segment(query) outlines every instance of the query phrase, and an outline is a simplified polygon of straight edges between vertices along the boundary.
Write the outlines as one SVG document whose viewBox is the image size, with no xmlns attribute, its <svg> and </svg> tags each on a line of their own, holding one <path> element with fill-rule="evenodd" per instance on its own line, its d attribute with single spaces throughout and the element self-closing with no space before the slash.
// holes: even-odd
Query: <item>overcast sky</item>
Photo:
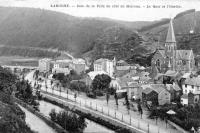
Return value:
<svg viewBox="0 0 200 133">
<path fill-rule="evenodd" d="M 46 9 L 66 13 L 74 16 L 87 17 L 103 17 L 121 20 L 130 21 L 148 21 L 157 20 L 162 18 L 166 18 L 173 17 L 178 13 L 189 9 L 195 9 L 200 12 L 200 0 L 0 0 L 0 6 L 24 7 L 29 7 Z M 128 5 L 137 6 L 134 8 L 97 8 L 96 5 L 101 5 L 99 4 L 104 5 Z M 95 5 L 95 7 L 93 8 L 88 8 L 82 7 L 76 8 L 77 4 L 82 5 Z M 158 5 L 165 6 L 165 8 L 147 8 L 147 5 Z M 69 6 L 71 7 L 51 7 L 51 5 L 55 5 L 56 4 L 62 5 L 67 4 L 71 5 Z M 167 8 L 167 5 L 173 5 L 173 6 L 177 5 L 179 7 L 177 8 Z M 137 7 L 140 6 L 140 8 Z"/>
</svg>

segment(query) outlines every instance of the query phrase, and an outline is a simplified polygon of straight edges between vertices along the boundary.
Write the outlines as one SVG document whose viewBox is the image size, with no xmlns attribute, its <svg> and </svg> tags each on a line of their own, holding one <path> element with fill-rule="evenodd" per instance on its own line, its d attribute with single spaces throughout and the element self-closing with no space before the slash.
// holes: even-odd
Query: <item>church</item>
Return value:
<svg viewBox="0 0 200 133">
<path fill-rule="evenodd" d="M 155 70 L 156 68 L 159 73 L 164 73 L 169 70 L 177 71 L 190 72 L 194 70 L 195 66 L 195 62 L 194 57 L 193 50 L 177 50 L 176 40 L 174 31 L 173 26 L 173 20 L 171 20 L 169 24 L 168 31 L 165 43 L 165 46 L 163 50 L 157 49 L 151 61 L 152 70 Z"/>
</svg>

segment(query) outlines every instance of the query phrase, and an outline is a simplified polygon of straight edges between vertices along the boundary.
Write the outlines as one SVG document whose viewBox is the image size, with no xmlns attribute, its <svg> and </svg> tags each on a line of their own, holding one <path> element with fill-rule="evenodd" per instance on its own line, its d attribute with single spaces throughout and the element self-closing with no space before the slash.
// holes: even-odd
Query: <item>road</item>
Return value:
<svg viewBox="0 0 200 133">
<path fill-rule="evenodd" d="M 105 114 L 110 117 L 115 118 L 122 121 L 123 122 L 132 126 L 140 129 L 146 132 L 157 133 L 180 133 L 180 132 L 169 125 L 168 124 L 166 128 L 166 124 L 164 121 L 160 120 L 158 120 L 157 125 L 155 121 L 155 120 L 148 119 L 148 111 L 145 111 L 144 109 L 144 113 L 142 119 L 141 118 L 138 112 L 132 111 L 128 114 L 128 112 L 126 108 L 123 104 L 123 100 L 119 100 L 119 104 L 118 108 L 116 107 L 114 99 L 109 100 L 109 104 L 107 106 L 107 103 L 105 99 L 92 99 L 82 94 L 80 95 L 75 99 L 73 93 L 66 94 L 68 93 L 64 92 L 61 92 L 57 90 L 52 90 L 51 87 L 50 80 L 47 80 L 47 88 L 45 88 L 45 84 L 44 82 L 40 84 L 42 85 L 41 90 L 45 92 L 46 91 L 49 93 L 59 96 L 63 97 L 64 98 L 68 98 L 69 100 L 76 101 L 77 104 L 84 106 L 97 111 L 98 112 L 102 112 L 103 110 L 103 114 Z M 34 85 L 33 72 L 30 72 L 25 78 L 30 81 L 31 81 L 32 85 Z"/>
</svg>

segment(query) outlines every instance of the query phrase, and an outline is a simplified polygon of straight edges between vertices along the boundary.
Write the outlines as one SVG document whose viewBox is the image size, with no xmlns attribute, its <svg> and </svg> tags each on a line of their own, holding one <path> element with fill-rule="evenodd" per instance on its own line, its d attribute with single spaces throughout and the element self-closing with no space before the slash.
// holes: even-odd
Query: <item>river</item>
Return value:
<svg viewBox="0 0 200 133">
<path fill-rule="evenodd" d="M 45 123 L 44 121 L 35 115 L 33 114 L 23 107 L 19 105 L 23 112 L 24 111 L 26 115 L 26 116 L 25 120 L 27 124 L 31 129 L 32 130 L 39 133 L 56 133 L 56 131 Z"/>
<path fill-rule="evenodd" d="M 94 122 L 87 119 L 86 118 L 87 126 L 84 130 L 84 133 L 96 133 L 94 132 L 99 133 L 115 133 L 115 132 L 109 129 Z M 52 109 L 55 109 L 56 111 L 57 112 L 62 111 L 60 110 L 64 110 L 63 109 L 57 106 L 50 103 L 44 101 L 40 101 L 40 104 L 39 109 L 41 113 L 48 117 L 49 117 L 49 114 Z"/>
</svg>

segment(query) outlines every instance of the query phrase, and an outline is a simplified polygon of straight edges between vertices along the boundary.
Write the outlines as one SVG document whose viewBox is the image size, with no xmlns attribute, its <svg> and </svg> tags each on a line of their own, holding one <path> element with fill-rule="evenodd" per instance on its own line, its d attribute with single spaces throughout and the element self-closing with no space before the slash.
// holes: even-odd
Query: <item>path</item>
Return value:
<svg viewBox="0 0 200 133">
<path fill-rule="evenodd" d="M 159 133 L 157 132 L 164 133 L 179 133 L 181 132 L 168 125 L 166 126 L 165 122 L 160 120 L 159 119 L 157 125 L 155 121 L 155 120 L 148 119 L 148 111 L 145 111 L 144 109 L 144 114 L 142 120 L 139 115 L 138 112 L 130 111 L 130 114 L 128 114 L 128 112 L 125 106 L 123 106 L 123 100 L 119 100 L 119 104 L 118 109 L 116 108 L 114 100 L 110 100 L 108 105 L 106 104 L 106 100 L 102 99 L 95 99 L 89 98 L 84 95 L 77 95 L 79 96 L 75 99 L 73 94 L 68 94 L 65 92 L 58 92 L 60 91 L 49 89 L 51 88 L 50 81 L 51 80 L 47 80 L 47 84 L 48 88 L 46 90 L 45 86 L 45 82 L 41 83 L 42 87 L 41 89 L 45 92 L 46 91 L 55 95 L 60 96 L 64 98 L 68 98 L 69 100 L 76 101 L 78 105 L 79 104 L 83 106 L 83 105 L 91 109 L 93 109 L 99 112 L 102 112 L 107 115 L 115 118 L 120 120 L 125 123 L 137 128 L 141 129 L 144 131 L 154 133 Z M 33 82 L 34 82 L 32 76 L 28 74 L 27 79 L 28 79 Z"/>
</svg>

